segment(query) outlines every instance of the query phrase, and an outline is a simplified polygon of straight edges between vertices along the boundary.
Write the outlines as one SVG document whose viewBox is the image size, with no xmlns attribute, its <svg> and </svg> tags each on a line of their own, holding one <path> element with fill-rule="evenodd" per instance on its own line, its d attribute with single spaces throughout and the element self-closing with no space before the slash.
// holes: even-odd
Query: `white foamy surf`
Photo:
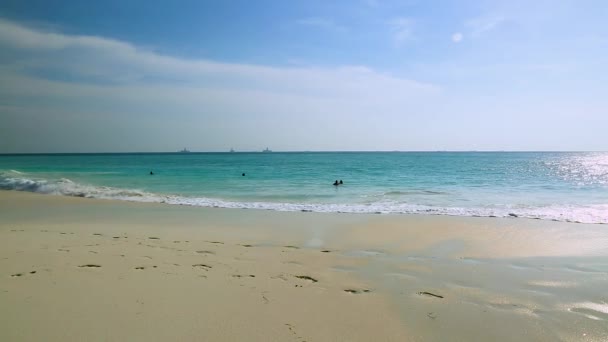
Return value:
<svg viewBox="0 0 608 342">
<path fill-rule="evenodd" d="M 318 212 L 325 213 L 393 214 L 416 214 L 485 217 L 516 217 L 581 223 L 608 224 L 608 205 L 566 206 L 547 206 L 529 207 L 516 206 L 458 207 L 439 207 L 406 203 L 386 199 L 370 203 L 301 203 L 250 201 L 233 201 L 208 197 L 190 197 L 186 196 L 154 193 L 136 189 L 129 189 L 81 184 L 65 178 L 54 179 L 33 178 L 15 170 L 0 173 L 0 189 L 32 192 L 36 193 L 77 197 L 118 200 L 138 202 L 163 203 L 167 204 L 206 207 L 284 211 Z"/>
</svg>

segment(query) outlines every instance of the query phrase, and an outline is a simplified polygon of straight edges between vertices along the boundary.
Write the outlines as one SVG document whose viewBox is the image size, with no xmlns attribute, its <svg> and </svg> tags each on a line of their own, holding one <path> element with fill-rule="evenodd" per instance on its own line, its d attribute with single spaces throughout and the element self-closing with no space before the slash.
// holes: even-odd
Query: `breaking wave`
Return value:
<svg viewBox="0 0 608 342">
<path fill-rule="evenodd" d="M 582 223 L 608 224 L 608 204 L 580 206 L 571 205 L 566 206 L 520 207 L 514 208 L 493 206 L 465 208 L 459 207 L 438 207 L 399 202 L 384 199 L 376 202 L 355 204 L 349 203 L 298 203 L 246 201 L 242 202 L 204 197 L 190 197 L 152 193 L 140 190 L 88 185 L 77 183 L 65 178 L 55 180 L 36 178 L 27 178 L 25 174 L 14 170 L 0 172 L 0 189 L 5 190 L 27 191 L 37 193 L 77 197 L 120 200 L 138 202 L 167 203 L 165 204 L 209 207 L 271 210 L 278 211 L 294 211 L 336 213 L 409 214 L 444 215 L 478 217 L 516 217 Z"/>
</svg>

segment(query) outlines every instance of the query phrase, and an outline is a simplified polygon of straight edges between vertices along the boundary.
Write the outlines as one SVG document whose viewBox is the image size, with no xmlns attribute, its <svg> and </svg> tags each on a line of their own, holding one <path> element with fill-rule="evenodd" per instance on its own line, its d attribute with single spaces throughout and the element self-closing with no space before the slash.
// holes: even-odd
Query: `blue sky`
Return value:
<svg viewBox="0 0 608 342">
<path fill-rule="evenodd" d="M 377 0 L 345 1 L 53 1 L 8 1 L 0 6 L 0 152 L 174 151 L 186 146 L 193 150 L 258 150 L 268 146 L 276 150 L 608 150 L 608 98 L 608 24 L 608 1 L 397 1 Z"/>
</svg>

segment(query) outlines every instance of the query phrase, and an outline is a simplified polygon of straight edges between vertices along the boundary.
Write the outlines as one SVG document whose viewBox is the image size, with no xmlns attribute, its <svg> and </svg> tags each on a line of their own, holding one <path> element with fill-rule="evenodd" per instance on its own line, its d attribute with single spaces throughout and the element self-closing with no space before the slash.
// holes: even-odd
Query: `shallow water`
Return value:
<svg viewBox="0 0 608 342">
<path fill-rule="evenodd" d="M 477 153 L 423 152 L 329 153 L 198 153 L 120 154 L 32 155 L 0 155 L 0 189 L 19 190 L 62 195 L 213 207 L 269 209 L 283 211 L 349 212 L 358 213 L 416 213 L 470 216 L 511 216 L 590 223 L 608 223 L 608 153 L 590 152 L 497 152 Z M 344 186 L 331 186 L 335 179 L 344 180 Z"/>
</svg>

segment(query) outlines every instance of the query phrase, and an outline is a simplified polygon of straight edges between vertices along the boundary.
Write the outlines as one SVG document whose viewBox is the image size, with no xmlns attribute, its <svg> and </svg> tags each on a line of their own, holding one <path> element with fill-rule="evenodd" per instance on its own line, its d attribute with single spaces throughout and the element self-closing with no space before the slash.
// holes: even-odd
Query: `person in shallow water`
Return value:
<svg viewBox="0 0 608 342">
<path fill-rule="evenodd" d="M 334 186 L 338 186 L 339 184 L 338 180 L 336 180 L 333 184 Z"/>
<path fill-rule="evenodd" d="M 244 173 L 242 173 L 242 176 L 246 176 L 246 174 Z"/>
<path fill-rule="evenodd" d="M 154 175 L 153 171 L 150 171 L 149 175 L 150 173 L 150 175 Z"/>
<path fill-rule="evenodd" d="M 339 185 L 343 185 L 343 181 L 341 179 L 339 182 Z"/>
</svg>

